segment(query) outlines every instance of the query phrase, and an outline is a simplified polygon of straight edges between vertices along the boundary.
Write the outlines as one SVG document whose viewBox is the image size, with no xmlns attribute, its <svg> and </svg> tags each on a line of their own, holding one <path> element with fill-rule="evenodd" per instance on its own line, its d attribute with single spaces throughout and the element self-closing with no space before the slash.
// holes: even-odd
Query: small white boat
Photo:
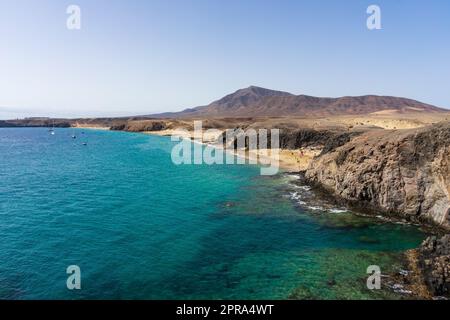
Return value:
<svg viewBox="0 0 450 320">
<path fill-rule="evenodd" d="M 55 135 L 55 131 L 54 128 L 55 130 L 54 121 L 53 119 L 52 124 L 52 128 L 49 129 L 49 131 L 51 135 Z"/>
</svg>

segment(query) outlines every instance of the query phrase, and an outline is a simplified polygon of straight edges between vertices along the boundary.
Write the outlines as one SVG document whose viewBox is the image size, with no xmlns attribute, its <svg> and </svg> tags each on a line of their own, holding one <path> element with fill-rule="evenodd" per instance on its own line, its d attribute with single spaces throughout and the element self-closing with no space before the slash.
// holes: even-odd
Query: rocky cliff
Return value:
<svg viewBox="0 0 450 320">
<path fill-rule="evenodd" d="M 344 145 L 323 153 L 311 163 L 305 174 L 307 180 L 312 183 L 321 186 L 336 196 L 360 207 L 371 208 L 387 215 L 398 215 L 413 221 L 431 222 L 445 228 L 450 229 L 450 123 L 446 122 L 419 129 L 395 131 L 378 130 L 368 132 L 356 137 Z"/>
</svg>

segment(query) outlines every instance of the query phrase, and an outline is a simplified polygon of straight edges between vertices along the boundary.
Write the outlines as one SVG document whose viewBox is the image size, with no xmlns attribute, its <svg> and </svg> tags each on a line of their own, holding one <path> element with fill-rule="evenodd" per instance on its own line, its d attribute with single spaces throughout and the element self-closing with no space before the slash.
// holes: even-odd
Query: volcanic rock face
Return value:
<svg viewBox="0 0 450 320">
<path fill-rule="evenodd" d="M 295 149 L 307 147 L 314 147 L 319 146 L 323 148 L 323 154 L 342 145 L 350 141 L 354 137 L 360 134 L 359 132 L 343 132 L 328 130 L 301 129 L 293 131 L 289 130 L 282 130 L 280 134 L 280 147 L 286 149 Z"/>
<path fill-rule="evenodd" d="M 424 277 L 426 283 L 433 295 L 444 295 L 448 296 L 450 293 L 450 235 L 447 235 L 439 239 L 434 236 L 425 240 L 419 250 L 419 261 Z"/>
<path fill-rule="evenodd" d="M 312 162 L 306 173 L 307 180 L 328 190 L 336 196 L 359 206 L 369 207 L 387 214 L 398 214 L 410 220 L 432 222 L 446 228 L 450 228 L 450 123 L 443 123 L 420 129 L 400 131 L 377 131 L 367 132 L 353 139 L 349 143 L 321 155 Z"/>
<path fill-rule="evenodd" d="M 351 138 L 355 137 L 361 134 L 363 132 L 344 132 L 328 130 L 300 129 L 296 130 L 282 129 L 279 134 L 279 148 L 292 150 L 309 147 L 314 147 L 322 149 L 322 154 L 343 145 L 351 140 Z M 252 136 L 248 132 L 246 133 L 244 129 L 240 133 L 238 127 L 231 130 L 236 132 L 236 134 L 229 136 L 232 138 L 235 145 L 238 137 L 242 135 Z M 225 132 L 218 138 L 225 143 L 226 136 L 226 132 Z M 269 148 L 271 145 L 271 135 L 266 135 L 267 141 Z M 258 133 L 255 134 L 258 136 L 258 148 L 259 144 L 260 138 Z M 245 141 L 245 146 L 248 147 L 248 140 Z"/>
<path fill-rule="evenodd" d="M 417 101 L 409 99 L 397 97 L 369 95 L 356 97 L 324 98 L 305 95 L 296 95 L 286 92 L 272 90 L 254 86 L 238 90 L 208 105 L 184 110 L 181 112 L 152 115 L 152 117 L 165 118 L 185 118 L 194 117 L 206 118 L 229 117 L 271 117 L 290 116 L 313 117 L 325 117 L 335 115 L 355 115 L 391 111 L 400 113 L 400 114 L 412 112 L 440 112 L 447 111 L 434 106 Z"/>
</svg>

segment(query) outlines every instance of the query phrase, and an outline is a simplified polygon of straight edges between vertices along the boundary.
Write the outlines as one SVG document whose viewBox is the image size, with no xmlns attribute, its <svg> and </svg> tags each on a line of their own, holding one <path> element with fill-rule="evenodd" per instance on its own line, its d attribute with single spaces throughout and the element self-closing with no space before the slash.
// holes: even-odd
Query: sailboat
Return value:
<svg viewBox="0 0 450 320">
<path fill-rule="evenodd" d="M 52 120 L 52 127 L 53 128 L 49 129 L 49 131 L 51 135 L 55 135 L 55 131 L 54 128 L 55 128 L 54 124 L 54 120 Z"/>
</svg>

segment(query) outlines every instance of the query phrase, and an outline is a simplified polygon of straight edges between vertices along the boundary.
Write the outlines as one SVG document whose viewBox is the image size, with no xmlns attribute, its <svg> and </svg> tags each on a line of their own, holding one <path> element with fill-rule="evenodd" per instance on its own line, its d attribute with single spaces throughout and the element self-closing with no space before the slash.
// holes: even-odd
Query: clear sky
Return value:
<svg viewBox="0 0 450 320">
<path fill-rule="evenodd" d="M 108 116 L 142 114 L 179 110 L 208 103 L 240 88 L 252 85 L 316 96 L 334 96 L 376 94 L 408 97 L 450 109 L 450 1 L 446 0 L 307 0 L 178 0 L 28 0 L 0 0 L 0 118 L 46 115 L 53 116 Z M 66 28 L 66 7 L 75 3 L 81 7 L 81 31 L 71 31 Z M 380 5 L 382 15 L 382 30 L 367 30 L 367 7 L 372 4 Z"/>
</svg>

